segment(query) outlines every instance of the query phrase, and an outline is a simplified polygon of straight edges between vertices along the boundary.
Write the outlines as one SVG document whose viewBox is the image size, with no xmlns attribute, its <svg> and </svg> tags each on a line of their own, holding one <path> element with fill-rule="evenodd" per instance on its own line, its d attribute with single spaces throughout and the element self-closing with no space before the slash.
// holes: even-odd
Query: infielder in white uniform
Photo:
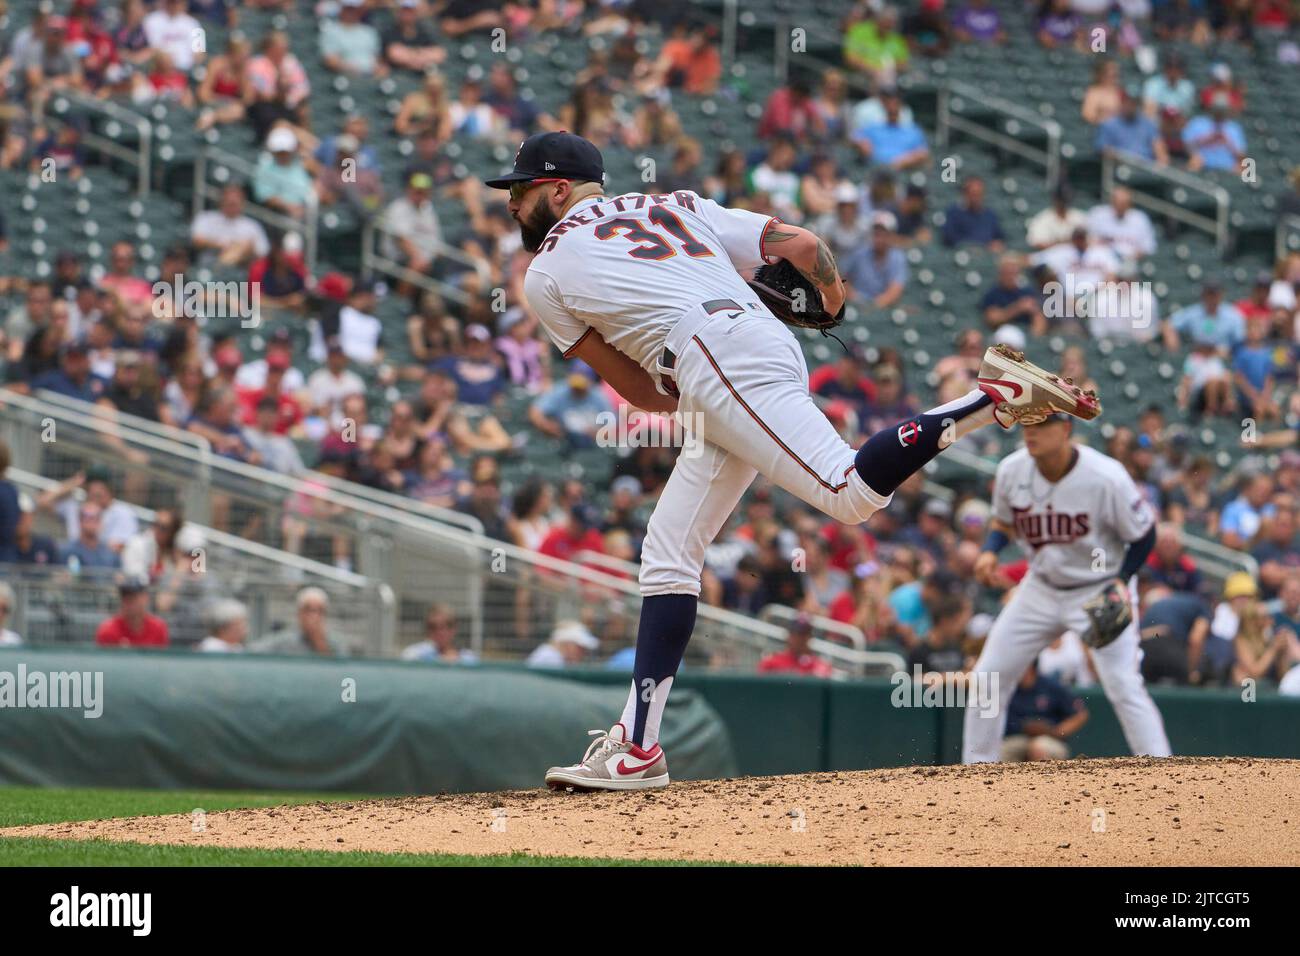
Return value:
<svg viewBox="0 0 1300 956">
<path fill-rule="evenodd" d="M 1025 446 L 1001 461 L 995 476 L 993 518 L 989 538 L 975 566 L 976 577 L 987 586 L 1005 586 L 997 572 L 997 553 L 1013 538 L 1029 558 L 1029 571 L 995 622 L 973 671 L 978 675 L 997 674 L 998 708 L 970 701 L 964 714 L 963 762 L 998 762 L 1006 720 L 1006 708 L 1023 673 L 1043 649 L 1068 629 L 1083 634 L 1089 629 L 1083 604 L 1118 579 L 1135 604 L 1135 576 L 1155 545 L 1155 523 L 1151 508 L 1121 464 L 1096 450 L 1071 442 L 1071 419 L 1054 415 L 1046 421 L 1024 428 Z M 1108 645 L 1091 652 L 1102 687 L 1114 707 L 1131 751 L 1137 755 L 1168 756 L 1171 752 L 1160 714 L 1146 689 L 1141 672 L 1137 607 L 1132 624 Z"/>
<path fill-rule="evenodd" d="M 550 786 L 592 789 L 637 789 L 667 785 L 667 763 L 657 738 L 667 696 L 694 626 L 704 552 L 758 472 L 840 522 L 860 523 L 888 504 L 895 487 L 950 444 L 972 430 L 997 421 L 1003 428 L 1059 411 L 1092 419 L 1101 409 L 1095 398 L 1048 375 L 1008 349 L 987 352 L 979 387 L 962 398 L 874 435 L 858 450 L 843 441 L 809 395 L 805 362 L 798 340 L 760 301 L 741 274 L 782 257 L 817 287 L 828 313 L 838 313 L 847 294 L 828 246 L 810 232 L 749 211 L 728 209 L 687 190 L 667 195 L 603 195 L 604 163 L 596 146 L 571 133 L 534 134 L 520 146 L 512 172 L 486 184 L 510 191 L 509 210 L 519 225 L 524 247 L 535 254 L 524 282 L 527 301 L 562 354 L 583 360 L 635 407 L 651 412 L 680 412 L 701 424 L 700 456 L 680 456 L 649 523 L 640 574 L 643 599 L 632 684 L 622 717 L 608 733 L 600 732 L 580 764 L 550 769 L 545 779 Z"/>
</svg>

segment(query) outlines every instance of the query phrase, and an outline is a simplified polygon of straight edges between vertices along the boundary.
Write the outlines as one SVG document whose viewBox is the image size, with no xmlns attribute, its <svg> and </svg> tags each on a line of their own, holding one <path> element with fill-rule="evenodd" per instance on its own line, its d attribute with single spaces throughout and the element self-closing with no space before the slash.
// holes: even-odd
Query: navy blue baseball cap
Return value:
<svg viewBox="0 0 1300 956">
<path fill-rule="evenodd" d="M 545 179 L 589 181 L 604 184 L 603 158 L 598 148 L 582 137 L 566 131 L 535 133 L 522 143 L 515 157 L 513 172 L 484 182 L 489 188 L 508 189 L 514 183 Z"/>
</svg>

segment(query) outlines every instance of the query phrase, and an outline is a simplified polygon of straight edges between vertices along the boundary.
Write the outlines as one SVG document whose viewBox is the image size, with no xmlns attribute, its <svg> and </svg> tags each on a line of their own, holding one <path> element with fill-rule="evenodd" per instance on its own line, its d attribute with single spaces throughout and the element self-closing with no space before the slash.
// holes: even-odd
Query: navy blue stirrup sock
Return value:
<svg viewBox="0 0 1300 956">
<path fill-rule="evenodd" d="M 883 496 L 889 496 L 909 477 L 921 468 L 955 440 L 955 423 L 991 405 L 993 399 L 980 391 L 977 398 L 973 395 L 918 415 L 872 435 L 856 453 L 855 466 L 857 473 L 872 490 Z"/>
<path fill-rule="evenodd" d="M 666 594 L 644 597 L 640 616 L 633 673 L 633 683 L 622 721 L 631 742 L 648 750 L 658 741 L 659 727 L 670 688 L 682 660 L 696 621 L 698 598 L 690 594 Z"/>
</svg>

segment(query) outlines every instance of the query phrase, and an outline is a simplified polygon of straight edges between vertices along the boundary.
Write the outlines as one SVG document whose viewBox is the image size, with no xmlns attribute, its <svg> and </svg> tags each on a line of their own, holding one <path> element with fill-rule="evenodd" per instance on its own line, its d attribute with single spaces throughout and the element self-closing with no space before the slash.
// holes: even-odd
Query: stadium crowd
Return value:
<svg viewBox="0 0 1300 956">
<path fill-rule="evenodd" d="M 282 31 L 232 36 L 223 50 L 196 50 L 192 39 L 207 21 L 239 26 L 240 3 L 75 0 L 40 6 L 30 22 L 7 22 L 0 80 L 7 90 L 0 167 L 78 177 L 91 160 L 77 122 L 50 128 L 41 111 L 59 90 L 140 106 L 165 100 L 197 109 L 199 129 L 243 124 L 265 148 L 249 181 L 232 183 L 191 223 L 189 243 L 165 250 L 156 271 L 125 241 L 111 248 L 107 269 L 94 269 L 73 251 L 56 253 L 51 279 L 0 278 L 13 303 L 0 330 L 6 389 L 55 392 L 196 433 L 221 455 L 297 478 L 312 470 L 477 516 L 489 535 L 558 559 L 597 553 L 636 561 L 648 511 L 672 467 L 674 448 L 619 449 L 608 488 L 570 478 L 505 484 L 499 465 L 553 440 L 572 452 L 591 447 L 620 399 L 580 364 L 561 361 L 520 294 L 528 258 L 501 200 L 447 160 L 448 144 L 473 140 L 512 145 L 535 130 L 570 129 L 602 145 L 667 147 L 673 161 L 655 180 L 654 191 L 687 190 L 814 228 L 832 244 L 862 323 L 881 322 L 914 280 L 906 253 L 912 246 L 979 247 L 998 257 L 996 271 L 928 382 L 917 381 L 897 350 L 854 347 L 811 372 L 811 390 L 849 443 L 918 410 L 932 387 L 942 401 L 969 389 L 986 346 L 1055 334 L 1192 347 L 1175 394 L 1146 408 L 1136 427 L 1082 436 L 1122 462 L 1162 518 L 1141 591 L 1147 679 L 1180 684 L 1281 680 L 1300 693 L 1300 545 L 1296 542 L 1300 455 L 1296 442 L 1300 253 L 1279 260 L 1236 302 L 1208 275 L 1196 303 L 1165 316 L 1139 269 L 1165 236 L 1123 187 L 1101 203 L 1081 203 L 1066 185 L 1023 221 L 1006 221 L 986 204 L 984 180 L 964 177 L 958 202 L 932 209 L 925 174 L 936 170 L 935 148 L 900 94 L 899 77 L 963 44 L 1031 43 L 1085 52 L 1098 27 L 1112 42 L 1080 104 L 1077 122 L 1095 128 L 1095 146 L 1197 171 L 1236 171 L 1245 157 L 1249 94 L 1222 63 L 1197 76 L 1171 51 L 1144 73 L 1138 54 L 1166 41 L 1251 45 L 1261 34 L 1294 36 L 1291 3 L 1056 0 L 1040 4 L 1032 35 L 1021 36 L 988 1 L 854 4 L 843 22 L 842 64 L 796 72 L 766 100 L 748 144 L 716 153 L 683 133 L 673 97 L 725 89 L 718 30 L 668 4 L 630 3 L 343 0 L 317 4 L 320 63 L 337 76 L 379 78 L 404 70 L 422 78 L 391 119 L 352 113 L 335 126 L 312 116 L 309 76 Z M 999 600 L 970 575 L 991 515 L 980 494 L 929 497 L 917 475 L 867 527 L 840 526 L 773 488 L 757 485 L 709 550 L 702 599 L 750 615 L 773 603 L 859 627 L 872 647 L 898 649 L 929 675 L 965 670 Z M 119 611 L 98 630 L 100 644 L 190 644 L 207 651 L 249 647 L 245 609 L 191 580 L 183 516 L 171 511 L 141 530 L 106 469 L 86 469 L 33 501 L 0 484 L 0 561 L 125 571 Z M 386 256 L 470 293 L 471 305 L 334 269 L 310 275 L 295 233 L 272 232 L 247 212 L 250 201 L 296 219 L 310 207 L 344 206 L 387 227 Z M 516 36 L 563 30 L 608 40 L 577 73 L 571 98 L 554 116 L 535 108 L 504 61 L 454 87 L 440 68 L 455 38 L 505 25 Z M 212 329 L 189 311 L 159 313 L 153 282 L 214 265 L 239 270 L 269 308 L 308 332 L 308 347 L 281 325 L 255 358 L 236 329 Z M 1198 451 L 1189 426 L 1213 417 L 1252 418 L 1263 430 L 1233 456 L 1256 466 L 1225 468 Z M 1185 528 L 1255 557 L 1260 575 L 1233 574 L 1222 589 L 1207 582 L 1181 544 Z M 332 653 L 323 594 L 306 590 L 298 598 L 298 630 L 262 649 Z M 582 621 L 563 622 L 530 659 L 540 667 L 598 658 L 602 643 Z M 409 658 L 467 661 L 450 608 L 435 605 Z M 1094 680 L 1078 635 L 1065 634 L 1044 656 L 1039 670 L 1078 687 Z M 1065 319 L 1049 300 L 1053 283 L 1080 293 L 1125 288 L 1125 308 Z M 808 650 L 806 620 L 762 670 L 828 675 L 828 665 Z M 405 169 L 380 169 L 376 138 L 408 138 L 413 146 Z M 1084 350 L 1072 346 L 1061 357 L 1060 374 L 1089 383 Z M 433 200 L 464 206 L 468 229 L 444 231 Z M 1300 177 L 1278 197 L 1279 215 L 1300 212 Z M 61 522 L 62 541 L 32 533 L 39 514 Z M 507 422 L 505 400 L 530 395 L 525 421 Z M 404 302 L 404 323 L 377 318 L 379 300 Z M 302 533 L 286 515 L 281 546 L 296 551 Z M 1006 588 L 1026 572 L 1023 560 L 1000 568 Z M 290 12 L 294 0 L 263 0 L 251 6 Z M 1281 452 L 1277 469 L 1259 468 L 1262 451 Z M 394 399 L 375 403 L 372 382 Z"/>
</svg>

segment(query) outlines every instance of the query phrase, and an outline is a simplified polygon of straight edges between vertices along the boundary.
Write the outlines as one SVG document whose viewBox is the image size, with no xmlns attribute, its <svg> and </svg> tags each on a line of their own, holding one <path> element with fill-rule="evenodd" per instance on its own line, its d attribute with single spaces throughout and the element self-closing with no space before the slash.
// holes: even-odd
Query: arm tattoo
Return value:
<svg viewBox="0 0 1300 956">
<path fill-rule="evenodd" d="M 820 287 L 835 286 L 840 277 L 834 257 L 825 241 L 818 239 L 816 263 L 811 273 L 805 273 L 806 277 Z"/>
<path fill-rule="evenodd" d="M 834 257 L 824 240 L 818 239 L 815 264 L 811 272 L 799 271 L 810 281 L 821 287 L 834 286 L 840 278 Z M 765 236 L 765 243 L 779 243 L 796 238 L 800 233 L 774 229 Z"/>
</svg>

